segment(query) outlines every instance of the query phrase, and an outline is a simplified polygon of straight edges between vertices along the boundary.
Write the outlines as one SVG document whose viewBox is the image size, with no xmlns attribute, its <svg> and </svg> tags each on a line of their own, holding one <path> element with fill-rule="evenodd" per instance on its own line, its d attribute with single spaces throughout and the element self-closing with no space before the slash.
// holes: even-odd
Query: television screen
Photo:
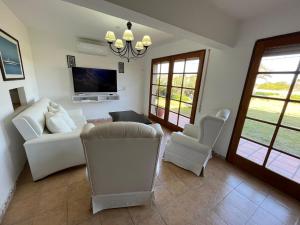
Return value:
<svg viewBox="0 0 300 225">
<path fill-rule="evenodd" d="M 83 92 L 117 92 L 117 74 L 116 70 L 98 69 L 92 68 L 72 67 L 73 80 L 74 86 L 74 91 L 78 93 Z"/>
</svg>

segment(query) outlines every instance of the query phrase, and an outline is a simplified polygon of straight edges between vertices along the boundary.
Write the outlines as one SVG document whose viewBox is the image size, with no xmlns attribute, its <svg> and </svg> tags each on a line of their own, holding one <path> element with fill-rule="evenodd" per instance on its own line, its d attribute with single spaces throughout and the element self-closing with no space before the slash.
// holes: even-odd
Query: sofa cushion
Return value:
<svg viewBox="0 0 300 225">
<path fill-rule="evenodd" d="M 67 124 L 64 118 L 64 114 L 61 112 L 55 112 L 57 113 L 50 112 L 46 112 L 45 116 L 46 118 L 46 125 L 48 129 L 51 133 L 63 133 L 70 132 L 72 131 L 71 127 Z"/>
<path fill-rule="evenodd" d="M 62 115 L 65 121 L 72 130 L 74 130 L 78 127 L 76 125 L 68 113 L 62 106 L 58 105 L 56 107 L 52 107 L 51 105 L 49 106 L 48 107 L 48 111 L 51 112 L 55 113 L 60 112 Z"/>
</svg>

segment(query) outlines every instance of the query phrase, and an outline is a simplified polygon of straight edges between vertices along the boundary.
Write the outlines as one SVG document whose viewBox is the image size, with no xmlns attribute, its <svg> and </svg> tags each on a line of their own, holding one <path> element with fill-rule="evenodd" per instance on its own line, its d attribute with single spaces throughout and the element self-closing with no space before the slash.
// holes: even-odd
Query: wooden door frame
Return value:
<svg viewBox="0 0 300 225">
<path fill-rule="evenodd" d="M 228 161 L 236 165 L 246 171 L 262 180 L 287 193 L 300 200 L 300 185 L 295 182 L 261 166 L 236 154 L 236 151 L 238 146 L 245 120 L 250 101 L 252 96 L 252 92 L 255 84 L 255 80 L 258 73 L 259 65 L 265 49 L 274 47 L 283 46 L 291 44 L 300 44 L 300 32 L 295 32 L 297 33 L 286 34 L 278 36 L 257 40 L 254 46 L 249 66 L 246 80 L 244 85 L 243 92 L 240 102 L 237 116 L 236 117 L 235 123 L 230 142 L 226 158 Z"/>
<path fill-rule="evenodd" d="M 201 84 L 203 75 L 203 71 L 205 60 L 206 53 L 206 49 L 202 49 L 204 50 L 199 50 L 190 52 L 167 56 L 152 59 L 151 66 L 150 83 L 149 100 L 148 107 L 149 105 L 148 111 L 148 115 L 149 119 L 159 123 L 165 127 L 173 131 L 182 131 L 183 129 L 172 124 L 167 121 L 167 118 L 163 119 L 159 118 L 155 116 L 152 116 L 151 111 L 151 99 L 152 93 L 153 71 L 153 65 L 157 63 L 161 63 L 165 61 L 170 63 L 169 68 L 168 76 L 167 93 L 166 99 L 165 114 L 169 114 L 169 105 L 172 85 L 173 71 L 173 62 L 176 60 L 197 57 L 201 60 L 198 68 L 196 84 L 194 92 L 194 96 L 192 104 L 192 109 L 190 119 L 191 117 L 191 123 L 194 123 L 195 118 L 197 110 L 197 106 L 199 97 Z"/>
</svg>

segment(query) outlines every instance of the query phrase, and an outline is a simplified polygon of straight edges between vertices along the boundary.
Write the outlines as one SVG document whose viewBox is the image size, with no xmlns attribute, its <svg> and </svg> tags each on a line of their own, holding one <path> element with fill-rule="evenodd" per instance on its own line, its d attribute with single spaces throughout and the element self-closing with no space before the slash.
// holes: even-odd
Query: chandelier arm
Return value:
<svg viewBox="0 0 300 225">
<path fill-rule="evenodd" d="M 113 52 L 114 53 L 118 55 L 119 55 L 119 50 L 115 50 L 112 45 L 111 43 L 109 46 L 110 48 Z"/>
<path fill-rule="evenodd" d="M 128 48 L 127 44 L 126 44 L 122 51 L 119 55 L 121 57 L 122 57 L 127 54 Z"/>
</svg>

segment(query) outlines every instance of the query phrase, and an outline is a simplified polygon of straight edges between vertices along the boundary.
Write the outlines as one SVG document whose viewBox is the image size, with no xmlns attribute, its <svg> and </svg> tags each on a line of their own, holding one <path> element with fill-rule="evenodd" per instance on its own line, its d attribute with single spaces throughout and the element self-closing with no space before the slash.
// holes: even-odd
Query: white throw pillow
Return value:
<svg viewBox="0 0 300 225">
<path fill-rule="evenodd" d="M 59 112 L 55 113 L 51 112 L 46 112 L 45 116 L 46 118 L 46 125 L 48 129 L 51 133 L 63 133 L 70 132 L 72 131 L 71 127 L 67 124 L 64 118 L 64 117 L 63 113 Z"/>
<path fill-rule="evenodd" d="M 48 111 L 51 112 L 55 113 L 59 112 L 62 113 L 66 123 L 70 126 L 72 130 L 75 130 L 77 128 L 76 125 L 72 119 L 69 115 L 67 111 L 60 105 L 56 104 L 58 105 L 55 107 L 51 106 L 51 103 L 49 107 L 48 105 Z"/>
</svg>

